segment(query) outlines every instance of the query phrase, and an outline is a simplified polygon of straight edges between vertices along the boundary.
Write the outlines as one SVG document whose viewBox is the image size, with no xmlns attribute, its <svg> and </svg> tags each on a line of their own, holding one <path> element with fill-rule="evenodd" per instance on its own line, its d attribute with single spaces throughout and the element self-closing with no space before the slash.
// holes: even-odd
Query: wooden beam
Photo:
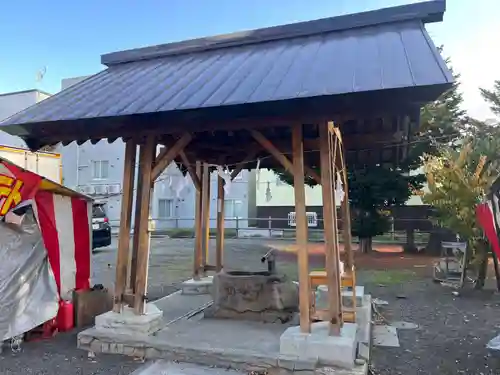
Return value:
<svg viewBox="0 0 500 375">
<path fill-rule="evenodd" d="M 250 131 L 256 141 L 274 157 L 288 172 L 293 173 L 293 164 L 278 148 L 261 133 L 255 130 Z M 307 175 L 314 179 L 317 183 L 321 182 L 319 175 L 311 168 L 305 165 L 304 165 L 303 169 Z M 302 150 L 303 148 L 303 139 L 302 141 Z"/>
<path fill-rule="evenodd" d="M 333 186 L 335 179 L 334 170 L 334 166 L 332 165 L 329 144 L 329 136 L 327 123 L 319 124 L 320 138 L 321 184 L 322 190 L 324 234 L 326 249 L 325 266 L 327 278 L 329 313 L 329 334 L 339 336 L 342 322 L 342 311 L 341 302 L 338 298 L 340 291 L 340 279 L 339 254 L 337 234 L 337 224 L 335 216 L 336 208 L 335 195 L 333 190 Z"/>
<path fill-rule="evenodd" d="M 310 291 L 309 264 L 307 244 L 308 226 L 306 214 L 305 194 L 304 173 L 303 143 L 302 128 L 302 124 L 294 124 L 292 130 L 292 136 L 293 156 L 294 166 L 293 170 L 296 220 L 296 238 L 298 249 L 299 292 L 300 312 L 300 326 L 301 332 L 309 333 L 311 329 L 310 311 L 311 307 L 310 302 Z"/>
<path fill-rule="evenodd" d="M 146 141 L 146 144 L 140 147 L 140 151 L 139 168 L 140 172 L 138 177 L 142 182 L 141 190 L 138 193 L 137 197 L 140 202 L 140 211 L 137 213 L 139 217 L 139 227 L 134 228 L 138 233 L 137 272 L 135 282 L 134 295 L 135 293 L 134 306 L 134 312 L 139 315 L 144 313 L 144 309 L 147 286 L 149 252 L 150 248 L 149 228 L 149 211 L 151 191 L 152 172 L 153 160 L 153 150 L 156 146 L 155 140 L 154 136 L 149 136 Z"/>
<path fill-rule="evenodd" d="M 158 156 L 154 162 L 154 166 L 151 175 L 152 177 L 151 181 L 154 182 L 168 165 L 179 155 L 179 152 L 183 150 L 192 139 L 192 135 L 188 133 L 184 133 L 178 141 L 170 148 L 164 148 Z"/>
<path fill-rule="evenodd" d="M 115 291 L 115 301 L 113 311 L 120 312 L 124 302 L 123 299 L 127 285 L 127 276 L 129 263 L 130 241 L 131 220 L 133 201 L 133 192 L 135 176 L 136 148 L 137 150 L 136 142 L 133 140 L 126 141 L 124 165 L 124 172 L 123 179 L 120 224 L 116 268 Z"/>
<path fill-rule="evenodd" d="M 216 271 L 219 272 L 222 270 L 223 263 L 224 243 L 225 234 L 224 219 L 225 218 L 224 211 L 225 200 L 224 181 L 221 176 L 217 176 L 217 222 L 216 245 Z"/>
<path fill-rule="evenodd" d="M 234 180 L 244 168 L 246 164 L 254 160 L 260 151 L 260 148 L 254 147 L 249 151 L 247 155 L 241 162 L 237 164 L 235 169 L 232 171 L 230 176 L 231 180 Z"/>
<path fill-rule="evenodd" d="M 267 151 L 289 172 L 292 173 L 294 172 L 293 164 L 279 149 L 275 147 L 273 143 L 268 140 L 263 134 L 258 131 L 254 130 L 249 130 L 253 138 Z M 302 139 L 301 144 L 302 146 Z"/>
<path fill-rule="evenodd" d="M 195 168 L 194 168 L 186 154 L 182 149 L 179 153 L 179 155 L 191 178 L 196 189 L 199 190 L 201 189 L 201 184 L 200 180 L 197 175 Z"/>
<path fill-rule="evenodd" d="M 209 258 L 209 244 L 210 236 L 209 238 L 210 224 L 210 174 L 209 167 L 208 163 L 204 163 L 203 166 L 202 189 L 202 251 L 202 267 L 208 264 Z"/>
<path fill-rule="evenodd" d="M 203 188 L 201 184 L 199 189 L 197 189 L 195 193 L 195 239 L 194 252 L 193 277 L 195 279 L 199 279 L 202 271 L 203 256 L 202 249 L 202 194 Z M 199 181 L 203 180 L 203 171 L 202 166 L 200 161 L 196 161 L 196 175 Z"/>
</svg>

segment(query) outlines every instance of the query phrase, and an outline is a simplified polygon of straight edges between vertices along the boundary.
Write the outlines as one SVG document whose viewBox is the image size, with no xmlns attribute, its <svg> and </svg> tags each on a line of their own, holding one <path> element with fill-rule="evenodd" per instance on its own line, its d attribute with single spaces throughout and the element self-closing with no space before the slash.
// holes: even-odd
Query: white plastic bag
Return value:
<svg viewBox="0 0 500 375">
<path fill-rule="evenodd" d="M 497 336 L 490 340 L 487 345 L 487 349 L 491 350 L 500 351 L 500 335 L 497 335 Z"/>
</svg>

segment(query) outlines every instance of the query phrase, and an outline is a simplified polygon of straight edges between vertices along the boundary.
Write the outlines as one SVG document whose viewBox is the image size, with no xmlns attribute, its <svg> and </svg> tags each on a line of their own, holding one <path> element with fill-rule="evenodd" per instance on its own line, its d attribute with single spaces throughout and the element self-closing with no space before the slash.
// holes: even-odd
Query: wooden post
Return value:
<svg viewBox="0 0 500 375">
<path fill-rule="evenodd" d="M 311 330 L 310 310 L 311 308 L 310 299 L 309 261 L 308 257 L 307 240 L 308 227 L 306 214 L 305 195 L 304 172 L 303 138 L 302 131 L 302 124 L 294 124 L 292 130 L 293 167 L 295 200 L 296 224 L 296 237 L 298 248 L 299 293 L 300 309 L 300 326 L 301 332 L 307 333 Z"/>
<path fill-rule="evenodd" d="M 154 158 L 153 150 L 156 145 L 154 136 L 148 136 L 145 145 L 141 145 L 140 149 L 139 164 L 139 173 L 138 180 L 142 181 L 140 191 L 138 188 L 137 202 L 140 202 L 140 211 L 135 214 L 139 216 L 139 226 L 135 228 L 138 236 L 137 265 L 134 293 L 134 312 L 139 315 L 144 313 L 144 309 L 147 286 L 148 266 L 150 241 L 149 240 L 149 211 L 151 191 L 152 175 L 152 170 Z"/>
<path fill-rule="evenodd" d="M 143 189 L 145 182 L 140 177 L 143 173 L 143 172 L 139 163 L 137 183 L 135 194 L 134 229 L 132 241 L 132 247 L 130 263 L 130 276 L 129 280 L 130 292 L 134 294 L 135 288 L 135 284 L 137 269 L 137 261 L 139 245 L 139 234 L 138 229 L 140 225 L 140 214 L 142 203 L 140 199 L 140 193 Z M 149 186 L 149 182 L 146 182 L 146 185 Z"/>
<path fill-rule="evenodd" d="M 202 245 L 202 195 L 203 187 L 201 183 L 199 187 L 200 188 L 196 189 L 195 204 L 195 239 L 193 275 L 193 279 L 200 279 L 200 272 L 203 260 Z M 199 181 L 203 181 L 203 171 L 202 166 L 200 161 L 196 161 L 196 175 Z"/>
<path fill-rule="evenodd" d="M 123 183 L 122 187 L 123 191 L 121 206 L 120 226 L 118 243 L 118 247 L 116 267 L 115 296 L 113 311 L 120 312 L 123 302 L 123 296 L 127 285 L 127 274 L 129 263 L 130 237 L 131 222 L 133 199 L 133 193 L 135 174 L 136 150 L 137 146 L 135 140 L 128 140 L 126 143 L 125 154 Z"/>
<path fill-rule="evenodd" d="M 216 272 L 221 272 L 223 265 L 223 257 L 225 232 L 224 223 L 224 200 L 225 196 L 224 185 L 224 179 L 220 176 L 218 176 L 217 181 L 217 223 L 216 246 Z"/>
<path fill-rule="evenodd" d="M 202 265 L 203 271 L 208 263 L 209 259 L 209 247 L 210 215 L 210 174 L 209 167 L 208 163 L 204 163 L 203 166 L 202 189 Z"/>
<path fill-rule="evenodd" d="M 138 177 L 136 193 L 135 206 L 134 232 L 133 237 L 133 244 L 131 253 L 130 268 L 130 276 L 129 280 L 130 292 L 133 293 L 135 292 L 135 285 L 137 270 L 137 261 L 139 245 L 139 232 L 135 229 L 140 227 L 140 223 L 141 219 L 140 215 L 142 204 L 140 197 L 142 189 L 146 186 L 150 186 L 151 192 L 154 188 L 154 180 L 150 182 L 142 180 L 140 177 Z M 156 142 L 150 153 L 153 161 L 155 160 L 156 154 Z M 143 176 L 143 170 L 139 161 L 138 175 L 139 176 Z M 150 202 L 148 200 L 148 228 L 149 226 L 149 206 Z M 141 145 L 141 150 L 143 147 Z"/>
<path fill-rule="evenodd" d="M 321 180 L 323 204 L 324 233 L 326 248 L 326 258 L 325 263 L 328 291 L 329 313 L 329 331 L 330 335 L 339 335 L 342 322 L 342 307 L 339 298 L 341 285 L 340 280 L 339 254 L 337 233 L 336 208 L 335 195 L 333 189 L 333 185 L 335 180 L 334 169 L 330 153 L 329 140 L 330 139 L 327 122 L 319 124 L 320 146 Z"/>
</svg>

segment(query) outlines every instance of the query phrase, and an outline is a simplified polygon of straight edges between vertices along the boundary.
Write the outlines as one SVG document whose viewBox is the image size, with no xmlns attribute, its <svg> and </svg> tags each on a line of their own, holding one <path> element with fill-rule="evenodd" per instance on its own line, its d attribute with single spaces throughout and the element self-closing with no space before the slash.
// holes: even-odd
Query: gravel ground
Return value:
<svg viewBox="0 0 500 375">
<path fill-rule="evenodd" d="M 406 321 L 418 324 L 419 328 L 415 330 L 399 330 L 400 348 L 388 348 L 374 347 L 372 364 L 375 370 L 373 374 L 390 375 L 403 374 L 407 375 L 434 374 L 438 375 L 467 374 L 475 375 L 500 374 L 500 354 L 492 356 L 486 349 L 486 344 L 491 338 L 500 333 L 500 295 L 487 290 L 483 291 L 468 290 L 457 297 L 453 295 L 449 289 L 426 279 L 416 278 L 401 284 L 382 287 L 368 284 L 368 291 L 373 295 L 390 303 L 380 311 L 389 321 Z"/>
<path fill-rule="evenodd" d="M 403 374 L 407 375 L 420 374 L 496 374 L 500 375 L 500 359 L 489 355 L 485 347 L 488 340 L 500 331 L 500 296 L 491 292 L 467 292 L 458 297 L 452 295 L 449 289 L 431 282 L 428 276 L 429 258 L 411 259 L 393 255 L 389 257 L 358 259 L 358 284 L 364 284 L 367 291 L 375 297 L 388 301 L 389 305 L 380 310 L 388 321 L 402 320 L 417 323 L 420 327 L 415 330 L 399 331 L 401 348 L 374 348 L 373 366 L 374 374 Z M 22 352 L 14 353 L 8 348 L 0 355 L 0 374 L 62 374 L 66 375 L 81 374 L 87 375 L 96 374 L 129 374 L 142 364 L 122 356 L 100 355 L 89 360 L 87 353 L 76 349 L 76 332 L 68 334 L 59 334 L 53 340 L 22 344 Z M 193 241 L 188 239 L 171 239 L 153 238 L 151 251 L 148 294 L 152 300 L 174 292 L 177 283 L 189 277 L 191 273 Z M 225 264 L 227 268 L 247 269 L 252 270 L 266 268 L 260 262 L 260 258 L 269 248 L 260 240 L 226 240 Z M 116 250 L 116 243 L 93 255 L 93 281 L 112 288 Z M 278 268 L 295 278 L 297 274 L 294 255 L 278 256 Z M 311 262 L 311 268 L 321 267 L 322 259 L 315 257 Z"/>
</svg>

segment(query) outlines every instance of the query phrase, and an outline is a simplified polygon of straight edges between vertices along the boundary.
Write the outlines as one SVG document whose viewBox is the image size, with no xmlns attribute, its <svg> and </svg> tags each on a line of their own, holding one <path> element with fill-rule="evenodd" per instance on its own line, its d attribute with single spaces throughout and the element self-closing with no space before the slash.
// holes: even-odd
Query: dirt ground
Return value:
<svg viewBox="0 0 500 375">
<path fill-rule="evenodd" d="M 406 321 L 418 324 L 419 329 L 399 331 L 400 348 L 374 348 L 372 365 L 374 374 L 434 374 L 438 375 L 455 374 L 500 374 L 500 356 L 491 356 L 486 349 L 486 343 L 500 331 L 500 296 L 491 289 L 480 292 L 467 290 L 459 296 L 452 295 L 452 290 L 432 282 L 431 277 L 433 258 L 386 252 L 366 255 L 356 253 L 357 279 L 372 296 L 387 301 L 388 305 L 379 310 L 387 321 Z M 94 374 L 129 374 L 141 364 L 126 357 L 100 355 L 90 360 L 85 352 L 76 349 L 76 331 L 68 334 L 61 334 L 49 341 L 22 344 L 20 353 L 14 353 L 7 347 L 0 356 L 0 374 L 49 374 L 53 375 Z M 149 298 L 155 299 L 172 292 L 178 282 L 190 277 L 193 245 L 193 240 L 157 238 L 152 240 L 149 277 Z M 290 247 L 282 242 L 272 244 L 257 240 L 226 240 L 225 264 L 227 268 L 253 270 L 266 268 L 260 261 L 260 257 L 271 247 Z M 116 243 L 93 256 L 93 281 L 111 287 L 115 271 Z M 278 256 L 278 269 L 296 279 L 296 256 L 293 251 L 281 251 Z M 323 266 L 323 255 L 317 250 L 311 252 L 310 269 L 317 269 Z"/>
</svg>

